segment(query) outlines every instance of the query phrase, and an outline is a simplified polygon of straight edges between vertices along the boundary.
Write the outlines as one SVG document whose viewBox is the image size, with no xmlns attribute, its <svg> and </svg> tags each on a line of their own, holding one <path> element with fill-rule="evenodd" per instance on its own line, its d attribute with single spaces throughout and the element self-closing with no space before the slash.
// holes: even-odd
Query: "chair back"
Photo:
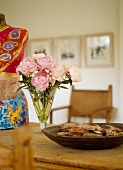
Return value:
<svg viewBox="0 0 123 170">
<path fill-rule="evenodd" d="M 74 89 L 74 86 L 72 86 L 72 89 L 70 103 L 70 107 L 68 115 L 68 122 L 71 122 L 71 118 L 72 116 L 77 117 L 89 117 L 90 121 L 91 124 L 92 122 L 92 118 L 106 118 L 106 122 L 108 122 L 110 121 L 112 105 L 112 85 L 109 85 L 108 89 L 106 90 L 82 90 Z"/>
</svg>

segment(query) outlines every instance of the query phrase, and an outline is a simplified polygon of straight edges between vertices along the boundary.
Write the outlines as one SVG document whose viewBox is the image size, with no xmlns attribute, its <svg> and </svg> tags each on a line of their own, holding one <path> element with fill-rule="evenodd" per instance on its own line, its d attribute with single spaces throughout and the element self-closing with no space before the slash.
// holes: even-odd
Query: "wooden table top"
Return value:
<svg viewBox="0 0 123 170">
<path fill-rule="evenodd" d="M 115 148 L 104 150 L 85 150 L 73 149 L 62 146 L 54 142 L 41 133 L 40 128 L 38 123 L 29 123 L 29 127 L 32 129 L 33 133 L 33 137 L 31 142 L 33 149 L 34 155 L 34 159 L 35 159 L 37 163 L 37 167 L 39 167 L 42 169 L 50 169 L 65 170 L 69 169 L 70 170 L 74 169 L 99 170 L 123 170 L 123 145 L 120 146 Z M 10 146 L 13 145 L 11 134 L 12 130 L 1 130 L 0 133 L 0 143 Z"/>
</svg>

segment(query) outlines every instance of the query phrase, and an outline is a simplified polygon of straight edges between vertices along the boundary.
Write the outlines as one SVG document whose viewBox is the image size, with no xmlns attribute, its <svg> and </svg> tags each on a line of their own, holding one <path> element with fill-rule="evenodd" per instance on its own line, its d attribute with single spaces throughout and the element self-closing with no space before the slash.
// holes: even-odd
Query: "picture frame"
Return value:
<svg viewBox="0 0 123 170">
<path fill-rule="evenodd" d="M 81 67 L 80 52 L 80 38 L 81 40 L 80 36 L 76 36 L 76 35 L 74 36 L 69 36 L 57 37 L 53 39 L 53 52 L 58 64 L 63 65 L 76 65 L 77 67 Z"/>
<path fill-rule="evenodd" d="M 97 34 L 94 34 L 84 35 L 84 39 L 83 37 L 84 43 L 84 51 L 85 63 L 85 67 L 113 67 L 114 65 L 114 61 L 113 44 L 113 33 L 101 33 Z"/>
<path fill-rule="evenodd" d="M 52 56 L 53 54 L 53 45 L 52 40 L 53 42 L 52 38 L 38 38 L 40 39 L 36 38 L 38 39 L 30 39 L 27 46 L 26 52 L 26 56 L 31 57 L 29 56 L 33 56 L 34 53 L 42 52 L 46 54 L 47 55 L 48 55 Z"/>
</svg>

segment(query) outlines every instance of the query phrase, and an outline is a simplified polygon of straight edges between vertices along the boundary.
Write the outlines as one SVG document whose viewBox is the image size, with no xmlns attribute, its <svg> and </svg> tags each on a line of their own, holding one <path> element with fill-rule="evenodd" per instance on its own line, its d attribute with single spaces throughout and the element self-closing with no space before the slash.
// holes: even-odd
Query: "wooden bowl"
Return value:
<svg viewBox="0 0 123 170">
<path fill-rule="evenodd" d="M 123 135 L 113 136 L 90 137 L 81 136 L 61 136 L 56 133 L 59 132 L 60 129 L 59 126 L 51 126 L 53 127 L 48 127 L 42 130 L 42 131 L 48 138 L 57 143 L 63 146 L 75 149 L 79 149 L 94 150 L 108 149 L 120 146 L 122 143 L 123 145 Z M 117 123 L 97 123 L 95 124 L 102 125 L 111 125 L 122 129 L 123 131 L 123 124 Z"/>
</svg>

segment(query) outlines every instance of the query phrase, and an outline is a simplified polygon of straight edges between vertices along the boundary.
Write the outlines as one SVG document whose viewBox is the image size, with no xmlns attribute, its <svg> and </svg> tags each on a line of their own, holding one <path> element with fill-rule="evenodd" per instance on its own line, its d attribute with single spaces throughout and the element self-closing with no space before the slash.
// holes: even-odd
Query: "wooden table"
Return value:
<svg viewBox="0 0 123 170">
<path fill-rule="evenodd" d="M 62 170 L 78 170 L 82 169 L 91 170 L 123 170 L 123 145 L 120 146 L 112 149 L 102 150 L 81 150 L 64 147 L 52 141 L 40 132 L 39 124 L 37 123 L 30 123 L 29 126 L 32 129 L 33 133 L 33 137 L 31 142 L 32 144 L 34 154 L 34 158 L 36 162 L 37 169 L 41 169 Z M 12 130 L 1 130 L 0 133 L 0 143 L 2 143 L 9 146 L 13 145 L 11 134 Z"/>
</svg>

